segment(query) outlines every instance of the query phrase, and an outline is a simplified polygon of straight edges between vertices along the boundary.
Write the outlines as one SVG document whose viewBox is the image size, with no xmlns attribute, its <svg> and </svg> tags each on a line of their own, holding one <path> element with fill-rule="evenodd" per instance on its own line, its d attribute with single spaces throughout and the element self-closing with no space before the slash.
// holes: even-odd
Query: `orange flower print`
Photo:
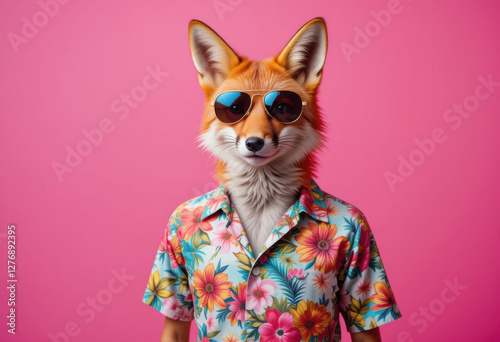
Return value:
<svg viewBox="0 0 500 342">
<path fill-rule="evenodd" d="M 227 281 L 229 275 L 222 273 L 215 275 L 214 263 L 209 263 L 202 273 L 198 268 L 193 277 L 193 281 L 200 303 L 201 307 L 208 307 L 209 312 L 212 312 L 214 308 L 214 304 L 221 309 L 225 309 L 227 305 L 224 300 L 230 297 L 230 292 L 229 290 L 233 283 Z"/>
<path fill-rule="evenodd" d="M 334 217 L 340 214 L 340 210 L 339 209 L 335 204 L 327 202 L 325 202 L 325 208 L 323 208 L 318 205 L 314 203 L 312 204 L 312 208 L 318 216 L 318 217 L 322 218 L 322 217 L 326 218 L 330 217 Z"/>
<path fill-rule="evenodd" d="M 328 217 L 328 213 L 327 212 L 324 208 L 320 206 L 315 203 L 312 203 L 312 209 L 319 218 L 326 218 Z"/>
<path fill-rule="evenodd" d="M 322 335 L 328 334 L 328 325 L 331 319 L 331 314 L 327 312 L 325 306 L 317 304 L 315 302 L 307 300 L 308 301 L 302 301 L 297 305 L 297 309 L 289 309 L 293 317 L 293 326 L 299 329 L 303 341 L 309 341 L 312 336 L 318 336 L 322 339 Z"/>
<path fill-rule="evenodd" d="M 182 255 L 181 247 L 177 236 L 174 236 L 170 239 L 166 239 L 165 245 L 173 267 L 177 269 L 179 265 L 184 266 L 185 264 L 185 260 Z"/>
<path fill-rule="evenodd" d="M 371 291 L 372 287 L 371 283 L 369 279 L 365 279 L 364 281 L 359 284 L 357 288 L 356 293 L 358 296 L 365 295 L 366 295 Z"/>
<path fill-rule="evenodd" d="M 171 261 L 174 268 L 178 268 L 179 265 L 184 266 L 185 264 L 185 260 L 182 255 L 181 248 L 178 238 L 174 235 L 169 234 L 169 229 L 166 229 L 163 237 L 160 243 L 159 248 L 159 253 L 167 253 Z"/>
<path fill-rule="evenodd" d="M 303 226 L 300 230 L 301 234 L 296 237 L 296 240 L 299 245 L 296 250 L 300 255 L 299 261 L 304 262 L 309 262 L 315 260 L 314 265 L 315 269 L 325 273 L 337 270 L 345 258 L 350 246 L 350 242 L 346 237 L 342 236 L 334 238 L 337 232 L 336 225 L 329 225 L 323 222 L 317 224 L 310 222 L 307 228 Z"/>
<path fill-rule="evenodd" d="M 228 333 L 228 334 L 224 339 L 223 337 L 222 341 L 227 342 L 237 342 L 241 340 L 233 335 L 235 335 L 235 333 Z"/>
<path fill-rule="evenodd" d="M 385 310 L 391 308 L 395 303 L 392 289 L 387 286 L 387 284 L 382 281 L 379 281 L 374 284 L 374 288 L 376 293 L 370 297 L 372 302 L 376 305 L 374 305 L 370 309 L 377 311 L 381 310 Z"/>
<path fill-rule="evenodd" d="M 210 222 L 218 218 L 216 216 L 208 217 L 202 221 L 201 219 L 205 206 L 199 206 L 193 209 L 186 208 L 182 210 L 181 219 L 179 220 L 183 223 L 182 228 L 178 232 L 181 239 L 189 240 L 196 232 L 199 229 L 206 231 L 211 231 L 213 228 Z"/>
<path fill-rule="evenodd" d="M 183 266 L 185 265 L 185 260 L 183 256 L 182 255 L 181 244 L 180 246 L 179 240 L 177 236 L 174 236 L 171 241 L 171 244 L 172 252 L 175 257 L 176 262 L 180 265 Z"/>
<path fill-rule="evenodd" d="M 313 280 L 313 285 L 318 289 L 323 291 L 327 289 L 330 284 L 329 285 L 328 279 L 325 275 L 324 273 L 318 273 Z"/>
<path fill-rule="evenodd" d="M 339 209 L 335 204 L 331 203 L 327 203 L 326 206 L 326 210 L 329 217 L 332 217 L 336 216 L 340 214 L 340 210 Z"/>
<path fill-rule="evenodd" d="M 287 227 L 292 227 L 293 225 L 293 220 L 289 215 L 285 215 L 278 221 L 276 230 L 272 233 L 275 234 L 280 231 L 281 231 L 282 228 Z M 282 235 L 281 233 L 280 236 Z"/>
</svg>

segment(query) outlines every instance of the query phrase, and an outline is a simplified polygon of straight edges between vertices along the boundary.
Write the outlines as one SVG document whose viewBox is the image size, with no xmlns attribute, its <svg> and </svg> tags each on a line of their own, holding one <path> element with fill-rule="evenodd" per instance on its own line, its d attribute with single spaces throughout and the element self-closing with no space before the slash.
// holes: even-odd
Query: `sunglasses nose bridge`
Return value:
<svg viewBox="0 0 500 342">
<path fill-rule="evenodd" d="M 251 111 L 254 107 L 254 97 L 256 96 L 260 96 L 262 99 L 262 106 L 265 114 L 270 117 L 272 118 L 266 107 L 264 102 L 265 94 L 263 93 L 255 93 L 251 95 L 251 100 L 250 107 L 247 114 L 250 114 Z"/>
<path fill-rule="evenodd" d="M 252 105 L 254 101 L 254 97 L 257 96 L 261 96 L 263 99 L 264 95 L 259 93 L 255 93 L 251 95 L 251 103 Z"/>
</svg>

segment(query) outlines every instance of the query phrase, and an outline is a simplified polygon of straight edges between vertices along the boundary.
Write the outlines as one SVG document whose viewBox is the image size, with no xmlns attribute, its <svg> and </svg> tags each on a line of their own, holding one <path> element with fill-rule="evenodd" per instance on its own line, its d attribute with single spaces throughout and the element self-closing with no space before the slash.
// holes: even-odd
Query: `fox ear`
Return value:
<svg viewBox="0 0 500 342">
<path fill-rule="evenodd" d="M 304 25 L 293 37 L 276 58 L 276 61 L 287 69 L 292 76 L 299 83 L 303 85 L 307 88 L 315 89 L 321 81 L 322 71 L 326 59 L 327 45 L 327 33 L 325 21 L 321 18 L 315 18 Z"/>
<path fill-rule="evenodd" d="M 240 59 L 236 54 L 218 34 L 205 24 L 197 20 L 191 20 L 189 27 L 189 39 L 193 61 L 198 72 L 199 80 L 202 87 L 216 88 L 227 76 L 232 68 L 240 63 Z"/>
</svg>

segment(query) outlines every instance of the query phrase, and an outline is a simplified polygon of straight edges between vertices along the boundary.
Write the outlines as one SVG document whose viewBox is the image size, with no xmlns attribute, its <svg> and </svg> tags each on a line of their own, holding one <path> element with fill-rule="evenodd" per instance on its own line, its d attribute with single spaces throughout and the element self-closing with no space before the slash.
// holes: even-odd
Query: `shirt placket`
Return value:
<svg viewBox="0 0 500 342">
<path fill-rule="evenodd" d="M 261 273 L 260 268 L 255 266 L 256 264 L 253 251 L 249 243 L 248 237 L 246 235 L 245 229 L 242 225 L 242 232 L 237 236 L 235 236 L 240 245 L 242 250 L 251 262 L 250 268 L 248 272 L 246 277 L 247 289 L 247 294 L 245 302 L 248 303 L 249 288 L 253 279 L 256 279 L 251 275 L 257 276 Z M 231 204 L 230 210 L 227 214 L 227 218 L 230 226 L 233 222 L 234 221 L 242 223 L 236 211 Z M 249 321 L 248 319 L 250 316 L 248 310 L 245 310 L 245 320 L 243 323 L 243 328 L 242 332 L 246 330 L 255 329 L 249 325 Z M 254 337 L 248 337 L 243 340 L 245 342 L 254 342 Z M 228 232 L 234 236 L 233 232 L 228 229 Z"/>
<path fill-rule="evenodd" d="M 284 214 L 283 218 L 289 217 L 286 222 L 282 231 L 278 225 L 274 228 L 272 233 L 266 241 L 265 245 L 268 248 L 262 249 L 253 263 L 247 278 L 247 294 L 246 300 L 247 304 L 250 293 L 249 289 L 252 287 L 252 283 L 259 277 L 262 272 L 259 260 L 267 251 L 294 227 L 296 226 L 300 218 L 300 214 L 302 207 L 296 203 Z M 259 329 L 250 325 L 249 317 L 250 318 L 249 310 L 245 310 L 245 315 L 244 330 L 250 331 L 250 329 Z M 242 341 L 247 342 L 254 342 L 254 337 L 247 337 Z M 248 251 L 252 257 L 254 255 L 250 247 Z M 245 235 L 246 242 L 248 240 Z"/>
<path fill-rule="evenodd" d="M 248 236 L 247 238 L 246 233 L 244 227 L 242 227 L 242 232 L 238 235 L 240 236 L 235 236 L 235 237 L 239 243 L 241 245 L 242 249 L 252 262 L 254 261 L 255 256 L 251 247 L 249 243 Z M 242 223 L 237 213 L 234 208 L 234 207 L 231 206 L 231 210 L 228 216 L 229 224 L 232 225 L 234 220 L 235 221 Z M 234 237 L 234 235 L 230 230 L 229 233 L 233 234 Z"/>
</svg>

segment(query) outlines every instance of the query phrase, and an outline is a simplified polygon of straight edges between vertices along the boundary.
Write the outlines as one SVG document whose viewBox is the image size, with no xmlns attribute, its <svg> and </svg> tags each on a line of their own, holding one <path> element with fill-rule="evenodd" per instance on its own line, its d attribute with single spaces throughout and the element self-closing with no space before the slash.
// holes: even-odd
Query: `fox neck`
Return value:
<svg viewBox="0 0 500 342">
<path fill-rule="evenodd" d="M 219 162 L 216 173 L 219 179 L 227 188 L 231 202 L 234 206 L 244 228 L 255 256 L 259 254 L 263 246 L 276 224 L 297 199 L 302 186 L 309 184 L 312 176 L 313 160 L 305 160 L 297 165 L 293 166 L 282 163 L 271 163 L 257 167 L 252 167 L 242 164 L 229 165 Z"/>
</svg>

